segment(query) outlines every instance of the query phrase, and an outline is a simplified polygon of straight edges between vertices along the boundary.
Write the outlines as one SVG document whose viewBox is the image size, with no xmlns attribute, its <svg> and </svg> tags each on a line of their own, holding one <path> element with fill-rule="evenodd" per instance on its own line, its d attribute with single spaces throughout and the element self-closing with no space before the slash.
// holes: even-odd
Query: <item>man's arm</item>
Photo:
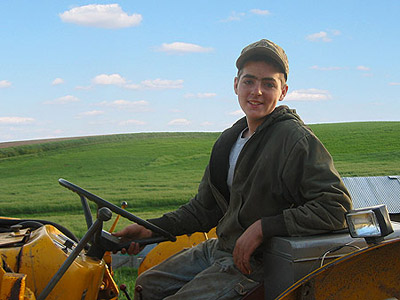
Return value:
<svg viewBox="0 0 400 300">
<path fill-rule="evenodd" d="M 352 202 L 349 194 L 333 164 L 331 156 L 319 140 L 313 135 L 309 135 L 302 139 L 297 143 L 288 159 L 282 176 L 285 185 L 293 201 L 293 207 L 283 211 L 284 221 L 288 232 L 290 236 L 300 236 L 317 234 L 342 229 L 346 227 L 345 218 L 345 212 L 352 208 Z"/>
<path fill-rule="evenodd" d="M 285 167 L 283 177 L 290 194 L 294 200 L 294 205 L 279 215 L 261 218 L 248 227 L 236 242 L 233 254 L 235 264 L 243 273 L 247 274 L 251 273 L 250 257 L 263 241 L 274 236 L 300 236 L 309 235 L 341 229 L 345 227 L 345 212 L 352 207 L 349 194 L 335 169 L 330 155 L 321 143 L 313 135 L 298 142 Z"/>
</svg>

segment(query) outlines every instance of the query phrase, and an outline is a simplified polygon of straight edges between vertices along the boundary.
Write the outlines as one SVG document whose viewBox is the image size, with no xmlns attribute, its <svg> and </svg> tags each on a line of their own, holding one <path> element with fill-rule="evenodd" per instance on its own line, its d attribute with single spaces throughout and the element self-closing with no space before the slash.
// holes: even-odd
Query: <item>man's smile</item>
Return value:
<svg viewBox="0 0 400 300">
<path fill-rule="evenodd" d="M 263 104 L 261 101 L 249 100 L 248 99 L 248 103 L 252 105 L 259 105 Z"/>
</svg>

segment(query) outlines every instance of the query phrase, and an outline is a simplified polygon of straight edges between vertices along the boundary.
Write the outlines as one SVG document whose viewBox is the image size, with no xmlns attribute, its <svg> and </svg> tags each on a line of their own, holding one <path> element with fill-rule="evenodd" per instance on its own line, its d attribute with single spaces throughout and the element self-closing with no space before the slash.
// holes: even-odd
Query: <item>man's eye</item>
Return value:
<svg viewBox="0 0 400 300">
<path fill-rule="evenodd" d="M 268 83 L 266 83 L 263 85 L 269 88 L 273 88 L 275 85 L 272 83 L 266 82 Z"/>
<path fill-rule="evenodd" d="M 245 79 L 244 84 L 249 85 L 253 83 L 253 81 L 251 80 L 246 80 Z"/>
</svg>

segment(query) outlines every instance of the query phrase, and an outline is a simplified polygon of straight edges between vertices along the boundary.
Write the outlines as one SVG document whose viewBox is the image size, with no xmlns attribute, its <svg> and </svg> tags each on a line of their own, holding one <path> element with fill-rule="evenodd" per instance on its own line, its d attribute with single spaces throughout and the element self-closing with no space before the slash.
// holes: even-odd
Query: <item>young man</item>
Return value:
<svg viewBox="0 0 400 300">
<path fill-rule="evenodd" d="M 270 41 L 263 39 L 244 48 L 236 63 L 238 74 L 234 82 L 234 89 L 245 116 L 228 129 L 224 131 L 214 145 L 210 159 L 196 196 L 188 203 L 177 210 L 150 221 L 175 235 L 187 234 L 199 231 L 206 232 L 217 225 L 217 239 L 209 240 L 193 248 L 184 250 L 144 273 L 138 278 L 137 283 L 143 287 L 143 299 L 240 299 L 263 279 L 261 247 L 262 242 L 273 236 L 303 236 L 345 228 L 345 212 L 351 208 L 350 197 L 334 166 L 330 155 L 318 139 L 304 124 L 294 111 L 285 106 L 277 106 L 278 102 L 283 100 L 288 90 L 286 82 L 289 70 L 287 57 L 282 48 Z M 129 239 L 151 237 L 152 232 L 134 223 L 116 234 Z M 139 245 L 132 243 L 127 253 L 140 252 Z"/>
</svg>

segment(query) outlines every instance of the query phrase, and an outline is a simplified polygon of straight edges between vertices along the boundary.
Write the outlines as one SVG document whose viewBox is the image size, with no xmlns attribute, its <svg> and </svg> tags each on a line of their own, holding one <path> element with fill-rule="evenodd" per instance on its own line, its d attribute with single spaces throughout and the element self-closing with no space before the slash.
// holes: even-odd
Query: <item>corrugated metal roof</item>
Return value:
<svg viewBox="0 0 400 300">
<path fill-rule="evenodd" d="M 353 201 L 354 208 L 358 208 L 378 205 L 381 204 L 386 204 L 389 213 L 394 214 L 400 213 L 400 176 L 378 176 L 376 177 L 344 177 L 342 178 L 345 185 L 349 191 Z"/>
</svg>

